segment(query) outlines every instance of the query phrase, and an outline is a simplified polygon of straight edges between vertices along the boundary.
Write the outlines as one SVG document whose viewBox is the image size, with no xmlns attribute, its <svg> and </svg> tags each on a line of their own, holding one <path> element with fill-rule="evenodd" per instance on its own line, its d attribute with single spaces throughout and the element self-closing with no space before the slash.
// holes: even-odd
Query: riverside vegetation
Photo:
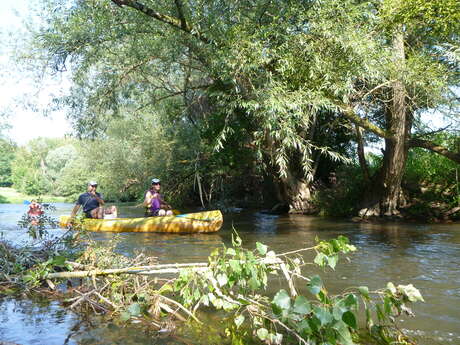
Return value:
<svg viewBox="0 0 460 345">
<path fill-rule="evenodd" d="M 213 310 L 221 315 L 220 334 L 207 333 L 219 338 L 204 341 L 233 344 L 334 344 L 341 345 L 364 344 L 415 344 L 397 326 L 397 317 L 406 314 L 411 315 L 410 304 L 424 299 L 413 285 L 396 285 L 390 282 L 381 289 L 372 292 L 365 286 L 350 287 L 336 295 L 330 294 L 319 275 L 310 273 L 312 265 L 335 270 L 340 256 L 357 250 L 344 236 L 328 241 L 319 241 L 311 247 L 277 254 L 259 242 L 253 250 L 244 248 L 241 240 L 235 232 L 232 238 L 232 246 L 217 248 L 209 255 L 208 262 L 187 264 L 171 263 L 159 263 L 157 259 L 139 253 L 129 258 L 115 252 L 117 237 L 105 244 L 93 241 L 90 234 L 76 229 L 70 230 L 61 237 L 51 238 L 46 230 L 52 220 L 45 215 L 41 215 L 37 226 L 21 222 L 22 226 L 37 227 L 43 231 L 28 231 L 36 235 L 34 246 L 19 248 L 4 242 L 0 243 L 1 278 L 0 291 L 1 295 L 21 293 L 31 294 L 39 293 L 58 300 L 64 305 L 78 313 L 102 314 L 113 321 L 128 326 L 133 322 L 139 322 L 146 329 L 177 334 L 182 324 L 195 329 L 207 329 L 201 320 L 201 310 Z M 269 293 L 274 276 L 285 287 L 275 293 Z M 315 253 L 312 261 L 306 260 L 304 253 Z"/>
<path fill-rule="evenodd" d="M 13 39 L 16 55 L 14 59 L 23 74 L 29 73 L 39 91 L 45 78 L 57 76 L 69 81 L 70 87 L 60 89 L 43 111 L 61 109 L 72 123 L 74 139 L 37 139 L 20 148 L 5 139 L 1 139 L 0 183 L 13 184 L 14 188 L 29 193 L 50 193 L 73 198 L 90 178 L 98 180 L 109 200 L 137 200 L 148 187 L 148 182 L 154 175 L 166 182 L 169 201 L 188 201 L 193 204 L 246 207 L 251 205 L 275 207 L 275 211 L 386 218 L 421 217 L 431 221 L 454 220 L 459 218 L 459 121 L 460 3 L 456 0 L 324 0 L 300 1 L 262 0 L 247 1 L 233 0 L 162 1 L 140 0 L 39 0 L 20 13 L 30 19 L 30 26 Z M 36 109 L 43 109 L 35 92 L 23 98 Z M 370 154 L 367 147 L 378 142 L 384 147 L 377 156 Z M 331 198 L 318 195 L 318 191 L 332 194 Z M 334 173 L 339 186 L 332 184 Z"/>
</svg>

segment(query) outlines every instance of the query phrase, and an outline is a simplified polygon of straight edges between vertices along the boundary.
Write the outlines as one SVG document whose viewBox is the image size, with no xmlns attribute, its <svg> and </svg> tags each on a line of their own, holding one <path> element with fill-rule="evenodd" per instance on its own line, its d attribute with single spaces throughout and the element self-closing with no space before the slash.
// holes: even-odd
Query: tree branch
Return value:
<svg viewBox="0 0 460 345">
<path fill-rule="evenodd" d="M 177 9 L 180 21 L 182 30 L 187 31 L 189 30 L 188 25 L 185 19 L 185 17 L 183 11 L 183 5 L 181 0 L 175 0 L 175 2 Z"/>
<path fill-rule="evenodd" d="M 202 42 L 208 44 L 211 42 L 200 33 L 194 29 L 191 25 L 187 24 L 183 16 L 182 9 L 182 5 L 180 2 L 176 1 L 178 8 L 180 18 L 172 17 L 174 16 L 165 15 L 150 8 L 139 2 L 135 0 L 110 0 L 119 6 L 125 6 L 130 7 L 145 14 L 146 15 L 159 21 L 167 24 L 175 28 L 185 32 L 193 36 L 198 39 Z"/>
<path fill-rule="evenodd" d="M 409 146 L 412 147 L 419 147 L 424 148 L 431 151 L 439 154 L 459 164 L 460 164 L 460 153 L 457 153 L 453 152 L 446 148 L 431 141 L 416 138 L 412 138 L 409 142 Z"/>
<path fill-rule="evenodd" d="M 334 102 L 339 109 L 344 114 L 346 118 L 356 125 L 365 129 L 373 133 L 382 138 L 391 138 L 391 135 L 369 121 L 360 117 L 354 110 L 351 106 L 342 102 L 336 101 Z"/>
</svg>

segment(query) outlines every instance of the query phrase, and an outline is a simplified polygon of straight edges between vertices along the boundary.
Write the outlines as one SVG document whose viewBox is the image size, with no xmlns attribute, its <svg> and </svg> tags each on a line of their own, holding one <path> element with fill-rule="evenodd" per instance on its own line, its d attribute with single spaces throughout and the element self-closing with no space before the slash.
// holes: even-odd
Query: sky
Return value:
<svg viewBox="0 0 460 345">
<path fill-rule="evenodd" d="M 64 86 L 69 84 L 62 80 L 55 81 L 49 80 L 37 90 L 36 85 L 30 77 L 15 68 L 15 63 L 12 53 L 14 46 L 14 41 L 12 45 L 3 43 L 0 47 L 0 111 L 9 114 L 7 122 L 13 127 L 3 133 L 19 145 L 24 145 L 31 139 L 42 136 L 47 137 L 61 137 L 71 132 L 71 126 L 67 120 L 64 112 L 54 112 L 45 117 L 39 112 L 35 112 L 20 105 L 22 99 L 38 98 L 40 107 L 44 109 L 50 100 L 50 95 L 59 91 Z M 27 4 L 31 0 L 21 0 L 7 1 L 0 1 L 0 39 L 4 42 L 12 38 L 11 32 L 16 32 L 24 30 L 23 20 L 25 19 L 22 14 L 27 14 Z"/>
</svg>

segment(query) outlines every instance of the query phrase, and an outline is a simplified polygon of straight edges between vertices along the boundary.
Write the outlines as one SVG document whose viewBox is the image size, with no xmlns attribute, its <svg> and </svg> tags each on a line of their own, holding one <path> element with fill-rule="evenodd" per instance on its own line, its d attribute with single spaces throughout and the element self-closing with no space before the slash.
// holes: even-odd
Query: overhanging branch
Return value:
<svg viewBox="0 0 460 345">
<path fill-rule="evenodd" d="M 171 16 L 163 14 L 154 10 L 135 0 L 111 0 L 112 2 L 121 7 L 124 6 L 130 7 L 136 10 L 141 12 L 150 17 L 174 27 L 191 35 L 198 39 L 204 43 L 209 44 L 210 42 L 207 38 L 197 31 L 188 23 L 185 20 L 182 13 L 182 4 L 179 2 L 177 2 L 179 14 L 182 18 L 178 18 Z"/>
<path fill-rule="evenodd" d="M 391 138 L 391 135 L 369 121 L 360 117 L 354 110 L 350 105 L 340 102 L 335 102 L 335 103 L 339 109 L 344 115 L 349 120 L 356 125 L 369 131 L 373 133 L 382 138 Z"/>
<path fill-rule="evenodd" d="M 453 152 L 442 146 L 430 141 L 421 139 L 413 138 L 409 140 L 409 146 L 412 147 L 419 147 L 424 148 L 431 151 L 439 154 L 459 164 L 460 164 L 460 153 Z"/>
</svg>

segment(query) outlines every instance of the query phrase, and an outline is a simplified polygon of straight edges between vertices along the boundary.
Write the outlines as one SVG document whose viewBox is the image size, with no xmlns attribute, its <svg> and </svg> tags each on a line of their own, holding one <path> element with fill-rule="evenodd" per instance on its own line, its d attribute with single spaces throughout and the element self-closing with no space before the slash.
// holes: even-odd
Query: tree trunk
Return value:
<svg viewBox="0 0 460 345">
<path fill-rule="evenodd" d="M 360 166 L 362 171 L 365 184 L 369 185 L 370 183 L 370 176 L 368 166 L 365 157 L 364 145 L 364 141 L 362 136 L 361 129 L 359 126 L 355 125 L 356 134 L 357 142 L 357 149 Z"/>
<path fill-rule="evenodd" d="M 311 191 L 311 184 L 301 179 L 295 178 L 292 174 L 286 178 L 282 178 L 280 182 L 280 193 L 282 202 L 288 206 L 288 213 L 309 213 L 313 212 L 313 209 L 311 201 L 312 194 Z"/>
<path fill-rule="evenodd" d="M 383 165 L 380 172 L 374 178 L 370 193 L 365 196 L 365 206 L 360 212 L 360 216 L 394 216 L 399 214 L 399 208 L 405 205 L 405 200 L 402 191 L 401 184 L 408 153 L 409 145 L 410 132 L 412 124 L 412 116 L 407 106 L 406 91 L 403 82 L 398 79 L 392 83 L 392 93 L 393 99 L 391 105 L 386 113 L 386 129 L 392 136 L 385 139 L 385 147 L 383 161 Z M 399 78 L 404 73 L 404 63 L 405 59 L 404 48 L 404 39 L 403 32 L 401 29 L 395 36 L 393 40 L 393 47 L 395 54 L 395 66 L 397 66 L 397 74 Z"/>
</svg>

